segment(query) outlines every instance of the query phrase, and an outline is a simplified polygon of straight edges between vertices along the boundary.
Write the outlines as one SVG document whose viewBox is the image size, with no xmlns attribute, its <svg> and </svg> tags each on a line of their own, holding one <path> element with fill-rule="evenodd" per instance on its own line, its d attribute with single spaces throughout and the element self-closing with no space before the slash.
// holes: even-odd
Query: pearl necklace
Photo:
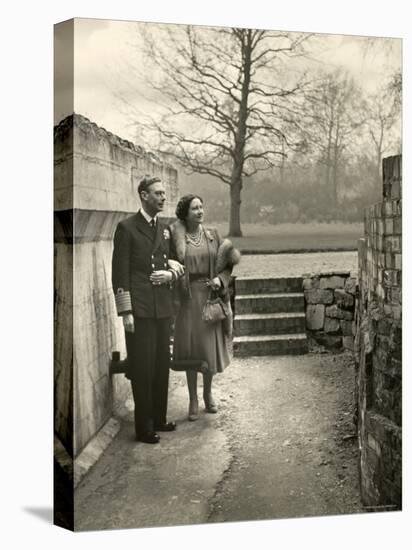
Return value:
<svg viewBox="0 0 412 550">
<path fill-rule="evenodd" d="M 192 234 L 188 232 L 186 232 L 186 238 L 187 242 L 196 247 L 198 247 L 202 244 L 203 234 L 202 227 L 200 226 L 198 231 L 196 234 Z"/>
</svg>

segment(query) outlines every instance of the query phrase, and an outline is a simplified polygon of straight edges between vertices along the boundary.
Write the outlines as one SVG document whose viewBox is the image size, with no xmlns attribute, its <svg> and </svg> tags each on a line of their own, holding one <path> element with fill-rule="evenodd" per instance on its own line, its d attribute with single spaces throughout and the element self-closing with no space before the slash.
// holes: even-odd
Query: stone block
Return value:
<svg viewBox="0 0 412 550">
<path fill-rule="evenodd" d="M 354 351 L 354 340 L 353 336 L 343 336 L 342 339 L 342 347 L 351 351 Z"/>
<path fill-rule="evenodd" d="M 343 336 L 352 336 L 352 322 L 350 321 L 340 320 L 340 325 Z"/>
<path fill-rule="evenodd" d="M 382 213 L 385 217 L 389 217 L 393 215 L 393 208 L 392 201 L 388 200 L 384 200 L 382 204 L 383 205 L 383 209 Z"/>
<path fill-rule="evenodd" d="M 314 277 L 309 277 L 304 279 L 303 282 L 303 289 L 305 290 L 309 290 L 318 289 L 319 287 L 319 277 L 317 276 L 312 276 Z"/>
<path fill-rule="evenodd" d="M 344 288 L 345 284 L 345 278 L 337 276 L 333 276 L 323 277 L 321 275 L 319 288 L 322 289 L 329 289 Z"/>
<path fill-rule="evenodd" d="M 385 269 L 383 272 L 383 284 L 388 287 L 399 286 L 399 280 L 398 275 L 399 271 L 390 269 Z"/>
<path fill-rule="evenodd" d="M 400 305 L 394 305 L 392 308 L 392 309 L 393 318 L 396 320 L 401 320 L 402 318 L 402 309 Z"/>
<path fill-rule="evenodd" d="M 390 269 L 392 266 L 392 253 L 388 251 L 385 254 L 385 258 L 384 267 Z"/>
<path fill-rule="evenodd" d="M 393 241 L 394 237 L 392 236 L 385 236 L 384 239 L 384 247 L 383 245 L 384 250 L 382 250 L 386 253 L 391 253 L 393 250 Z"/>
<path fill-rule="evenodd" d="M 392 182 L 392 183 L 390 195 L 392 199 L 399 199 L 401 196 L 401 185 L 399 180 L 396 180 Z"/>
<path fill-rule="evenodd" d="M 392 217 L 388 217 L 384 219 L 384 231 L 385 235 L 392 235 L 393 233 L 394 226 L 393 219 Z"/>
<path fill-rule="evenodd" d="M 356 294 L 357 286 L 357 279 L 354 277 L 348 277 L 350 278 L 346 279 L 344 287 L 344 290 L 350 294 L 354 295 Z"/>
<path fill-rule="evenodd" d="M 376 227 L 378 235 L 382 235 L 384 231 L 384 226 L 383 219 L 378 219 L 377 221 L 377 225 Z"/>
<path fill-rule="evenodd" d="M 323 329 L 324 325 L 325 317 L 325 306 L 321 304 L 316 305 L 311 305 L 307 306 L 306 313 L 306 318 L 307 328 L 310 330 L 319 330 Z"/>
<path fill-rule="evenodd" d="M 397 270 L 402 270 L 402 254 L 398 253 L 394 255 L 394 263 L 393 267 Z"/>
<path fill-rule="evenodd" d="M 377 296 L 380 300 L 384 300 L 385 296 L 385 289 L 382 284 L 378 283 L 376 286 L 376 290 L 375 291 Z"/>
<path fill-rule="evenodd" d="M 332 305 L 325 308 L 325 315 L 328 317 L 350 321 L 353 319 L 353 312 L 351 311 L 344 310 L 340 308 L 335 304 Z"/>
<path fill-rule="evenodd" d="M 391 331 L 393 323 L 391 320 L 386 317 L 384 317 L 378 321 L 378 326 L 377 330 L 378 334 L 384 335 L 385 336 L 389 336 L 391 333 Z"/>
<path fill-rule="evenodd" d="M 337 319 L 326 317 L 324 325 L 324 329 L 325 333 L 329 334 L 329 333 L 333 334 L 337 334 L 340 333 L 341 329 L 340 321 Z"/>
<path fill-rule="evenodd" d="M 402 233 L 402 219 L 400 216 L 396 216 L 393 220 L 393 233 L 396 235 L 401 235 Z"/>
<path fill-rule="evenodd" d="M 353 295 L 346 292 L 345 290 L 341 289 L 336 289 L 334 292 L 335 301 L 337 305 L 343 309 L 348 309 L 353 308 L 354 304 L 354 297 Z"/>
<path fill-rule="evenodd" d="M 330 290 L 324 290 L 316 289 L 314 290 L 310 290 L 304 292 L 306 300 L 309 304 L 333 304 L 333 292 Z"/>
<path fill-rule="evenodd" d="M 399 254 L 402 250 L 402 237 L 400 236 L 393 236 L 392 238 L 391 236 L 392 242 L 392 247 L 391 251 L 396 253 L 399 252 Z"/>
<path fill-rule="evenodd" d="M 395 287 L 389 290 L 391 291 L 390 298 L 390 302 L 394 303 L 395 304 L 401 304 L 402 302 L 402 293 L 401 284 L 399 287 Z"/>
</svg>

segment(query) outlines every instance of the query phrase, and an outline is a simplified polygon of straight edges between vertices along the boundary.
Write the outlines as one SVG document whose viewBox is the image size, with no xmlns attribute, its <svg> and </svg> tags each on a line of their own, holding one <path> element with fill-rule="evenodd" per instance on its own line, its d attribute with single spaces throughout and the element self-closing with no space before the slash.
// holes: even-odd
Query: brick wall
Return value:
<svg viewBox="0 0 412 550">
<path fill-rule="evenodd" d="M 359 242 L 359 296 L 356 307 L 356 334 L 355 349 L 358 368 L 358 420 L 360 447 L 360 464 L 362 497 L 365 504 L 373 509 L 401 509 L 402 383 L 402 202 L 401 195 L 402 173 L 402 160 L 400 156 L 383 159 L 383 200 L 365 210 L 364 236 Z"/>
<path fill-rule="evenodd" d="M 120 220 L 136 212 L 139 205 L 136 185 L 144 174 L 159 175 L 166 184 L 168 203 L 164 216 L 173 214 L 178 191 L 177 172 L 173 167 L 163 163 L 155 156 L 99 127 L 81 115 L 72 115 L 63 120 L 54 130 L 55 270 L 55 432 L 71 456 L 76 457 L 89 441 L 130 394 L 130 383 L 122 376 L 109 377 L 109 363 L 113 349 L 125 354 L 124 335 L 121 320 L 117 317 L 111 285 L 111 262 L 114 230 Z"/>
<path fill-rule="evenodd" d="M 357 280 L 349 271 L 343 272 L 334 272 L 304 275 L 303 286 L 305 299 L 306 325 L 308 336 L 328 349 L 346 349 L 353 350 L 355 329 L 354 319 L 355 303 L 355 298 L 357 291 Z"/>
</svg>

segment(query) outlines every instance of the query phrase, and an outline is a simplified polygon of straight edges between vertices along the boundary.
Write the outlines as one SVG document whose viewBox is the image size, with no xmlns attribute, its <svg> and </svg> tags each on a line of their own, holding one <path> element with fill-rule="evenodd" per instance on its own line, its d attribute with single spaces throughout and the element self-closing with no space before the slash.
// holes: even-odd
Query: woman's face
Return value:
<svg viewBox="0 0 412 550">
<path fill-rule="evenodd" d="M 202 201 L 198 198 L 195 198 L 191 201 L 186 219 L 188 223 L 200 224 L 203 220 L 204 214 L 203 205 Z"/>
</svg>

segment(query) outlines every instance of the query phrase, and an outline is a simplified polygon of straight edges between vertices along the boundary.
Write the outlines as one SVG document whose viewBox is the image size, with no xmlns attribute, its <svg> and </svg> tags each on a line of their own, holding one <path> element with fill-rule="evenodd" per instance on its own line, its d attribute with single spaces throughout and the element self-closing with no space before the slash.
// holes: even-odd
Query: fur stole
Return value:
<svg viewBox="0 0 412 550">
<path fill-rule="evenodd" d="M 225 269 L 234 267 L 240 260 L 240 253 L 233 245 L 229 239 L 223 239 L 218 249 L 215 270 L 217 274 Z M 186 226 L 181 220 L 177 220 L 170 227 L 171 232 L 174 243 L 178 261 L 184 264 L 186 252 Z M 211 241 L 214 241 L 213 229 L 205 228 L 206 237 Z"/>
</svg>

